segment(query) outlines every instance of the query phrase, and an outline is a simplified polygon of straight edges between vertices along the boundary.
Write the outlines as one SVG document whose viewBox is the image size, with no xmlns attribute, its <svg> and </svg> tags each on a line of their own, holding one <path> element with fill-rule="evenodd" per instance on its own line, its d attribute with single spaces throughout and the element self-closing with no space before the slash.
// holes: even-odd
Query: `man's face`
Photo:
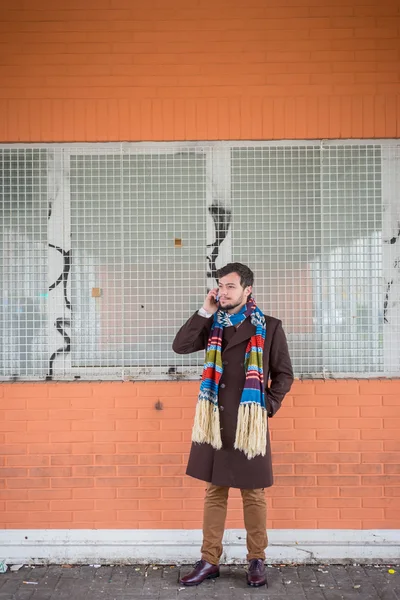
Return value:
<svg viewBox="0 0 400 600">
<path fill-rule="evenodd" d="M 242 307 L 246 304 L 248 296 L 252 291 L 252 286 L 242 287 L 240 281 L 240 276 L 236 273 L 231 273 L 219 279 L 219 302 L 222 309 L 230 313 L 234 313 L 239 312 Z"/>
</svg>

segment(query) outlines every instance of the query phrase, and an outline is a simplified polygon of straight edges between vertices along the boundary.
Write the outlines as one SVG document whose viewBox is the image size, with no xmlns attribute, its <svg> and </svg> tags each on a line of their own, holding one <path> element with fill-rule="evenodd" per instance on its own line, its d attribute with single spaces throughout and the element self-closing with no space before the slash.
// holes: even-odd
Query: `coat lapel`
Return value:
<svg viewBox="0 0 400 600">
<path fill-rule="evenodd" d="M 256 332 L 256 328 L 251 322 L 249 316 L 240 326 L 236 332 L 232 337 L 225 348 L 224 353 L 231 348 L 241 343 L 246 340 L 250 339 Z"/>
</svg>

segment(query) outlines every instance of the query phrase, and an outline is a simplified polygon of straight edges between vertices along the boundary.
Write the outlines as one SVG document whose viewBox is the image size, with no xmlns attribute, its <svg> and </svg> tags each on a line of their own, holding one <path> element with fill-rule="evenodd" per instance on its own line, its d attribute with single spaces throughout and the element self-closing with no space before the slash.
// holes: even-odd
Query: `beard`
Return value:
<svg viewBox="0 0 400 600">
<path fill-rule="evenodd" d="M 244 296 L 243 295 L 240 299 L 235 302 L 232 302 L 228 304 L 221 306 L 221 309 L 225 311 L 233 310 L 243 304 L 245 300 Z"/>
</svg>

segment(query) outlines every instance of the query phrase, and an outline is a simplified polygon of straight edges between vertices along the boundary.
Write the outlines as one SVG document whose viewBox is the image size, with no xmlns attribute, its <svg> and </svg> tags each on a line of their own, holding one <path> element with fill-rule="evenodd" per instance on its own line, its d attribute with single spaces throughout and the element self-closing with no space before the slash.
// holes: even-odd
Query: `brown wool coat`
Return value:
<svg viewBox="0 0 400 600">
<path fill-rule="evenodd" d="M 223 373 L 220 381 L 218 400 L 220 415 L 221 436 L 223 445 L 222 450 L 215 450 L 211 445 L 192 443 L 186 474 L 192 477 L 221 486 L 245 489 L 253 489 L 269 487 L 273 484 L 273 477 L 269 433 L 267 433 L 267 452 L 264 457 L 258 456 L 249 460 L 244 453 L 233 448 L 235 437 L 238 409 L 241 396 L 245 381 L 244 360 L 246 348 L 250 337 L 256 332 L 248 317 L 238 328 L 232 327 L 225 328 L 222 347 Z M 285 395 L 289 392 L 293 381 L 293 373 L 285 335 L 280 320 L 266 315 L 266 335 L 264 351 L 264 377 L 266 382 L 270 381 L 270 386 L 266 385 L 266 399 L 269 418 L 277 412 Z M 179 354 L 186 354 L 206 349 L 213 318 L 204 318 L 196 312 L 179 330 L 173 343 L 173 350 Z"/>
</svg>

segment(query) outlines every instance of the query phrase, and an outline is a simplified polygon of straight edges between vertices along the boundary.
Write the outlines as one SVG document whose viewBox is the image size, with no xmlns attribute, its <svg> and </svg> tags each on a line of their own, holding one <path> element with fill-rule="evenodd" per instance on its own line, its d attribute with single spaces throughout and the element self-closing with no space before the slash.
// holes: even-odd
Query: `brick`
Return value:
<svg viewBox="0 0 400 600">
<path fill-rule="evenodd" d="M 360 381 L 360 395 L 366 394 L 368 395 L 373 394 L 377 394 L 381 398 L 386 395 L 391 394 L 400 394 L 400 381 L 396 380 L 374 379 L 375 380 Z"/>
<path fill-rule="evenodd" d="M 138 410 L 130 408 L 112 408 L 110 409 L 98 409 L 93 411 L 93 416 L 96 421 L 105 421 L 123 419 L 138 419 Z M 153 413 L 153 417 L 155 416 Z"/>
<path fill-rule="evenodd" d="M 383 427 L 386 429 L 396 429 L 400 431 L 400 418 L 384 418 L 383 421 Z"/>
<path fill-rule="evenodd" d="M 54 476 L 51 480 L 51 488 L 76 488 L 80 487 L 85 488 L 93 487 L 94 483 L 92 478 L 82 477 L 54 478 Z"/>
<path fill-rule="evenodd" d="M 160 478 L 154 477 L 139 477 L 139 483 L 140 487 L 159 487 L 157 486 L 166 487 L 178 487 L 182 486 L 182 477 L 164 477 Z"/>
<path fill-rule="evenodd" d="M 12 490 L 0 489 L 0 500 L 16 500 L 20 501 L 29 499 L 28 498 L 28 490 Z"/>
<path fill-rule="evenodd" d="M 339 442 L 335 441 L 329 441 L 331 442 L 325 441 L 296 441 L 294 444 L 295 450 L 299 452 L 322 452 L 320 451 L 333 452 L 339 450 Z"/>
<path fill-rule="evenodd" d="M 128 442 L 137 441 L 138 437 L 138 433 L 134 431 L 130 430 L 125 431 L 120 430 L 116 431 L 93 431 L 94 443 L 107 443 Z M 145 437 L 145 442 L 152 432 L 148 431 L 144 431 L 143 434 Z M 84 432 L 78 432 L 82 437 Z M 77 431 L 74 435 L 78 435 Z"/>
<path fill-rule="evenodd" d="M 72 491 L 72 497 L 79 499 L 111 499 L 115 498 L 117 494 L 117 490 L 112 488 L 105 489 L 93 488 L 74 488 Z"/>
<path fill-rule="evenodd" d="M 318 528 L 323 529 L 361 529 L 363 524 L 361 520 L 346 520 L 342 519 L 335 521 L 322 519 L 318 521 Z"/>
<path fill-rule="evenodd" d="M 72 475 L 75 477 L 111 477 L 116 475 L 117 469 L 115 466 L 104 466 L 82 465 L 74 465 L 72 468 Z"/>
<path fill-rule="evenodd" d="M 38 454 L 46 455 L 53 454 L 70 454 L 72 447 L 72 445 L 68 443 L 52 443 L 54 444 L 31 443 L 28 447 L 28 453 L 33 455 Z"/>
<path fill-rule="evenodd" d="M 182 454 L 159 454 L 153 455 L 143 454 L 139 456 L 139 463 L 142 465 L 182 465 L 183 461 Z"/>
<path fill-rule="evenodd" d="M 316 431 L 316 435 L 317 439 L 327 439 L 332 440 L 330 439 L 343 440 L 354 440 L 359 439 L 360 431 L 355 428 L 353 429 L 346 429 L 326 430 Z"/>
<path fill-rule="evenodd" d="M 398 440 L 399 436 L 399 433 L 397 429 L 373 429 L 369 430 L 360 430 L 361 439 L 366 440 Z"/>
<path fill-rule="evenodd" d="M 362 506 L 366 508 L 397 508 L 399 502 L 396 497 L 390 497 L 386 498 L 362 498 Z"/>
<path fill-rule="evenodd" d="M 329 405 L 336 406 L 337 402 L 336 396 L 331 397 L 319 396 L 317 401 L 314 393 L 310 394 L 306 394 L 297 396 L 295 392 L 291 392 L 293 393 L 293 403 L 294 407 L 305 407 L 305 408 L 309 407 L 312 409 L 311 412 L 312 414 L 315 410 L 315 406 L 317 402 L 320 403 L 320 402 L 324 405 Z"/>
<path fill-rule="evenodd" d="M 29 477 L 67 477 L 71 476 L 72 472 L 71 467 L 62 467 L 59 466 L 55 467 L 29 467 Z"/>
<path fill-rule="evenodd" d="M 289 430 L 271 430 L 271 439 L 274 441 L 288 441 L 306 440 L 310 441 L 315 440 L 316 435 L 316 431 L 312 430 L 304 429 L 305 430 L 297 429 L 293 429 Z"/>
<path fill-rule="evenodd" d="M 56 442 L 65 443 L 89 442 L 93 441 L 93 435 L 91 432 L 73 431 L 57 431 L 59 432 L 50 433 L 50 442 Z"/>
<path fill-rule="evenodd" d="M 342 429 L 381 429 L 383 423 L 382 419 L 376 418 L 359 418 L 355 419 L 349 418 L 340 418 L 339 421 L 339 427 Z"/>
<path fill-rule="evenodd" d="M 334 464 L 298 464 L 294 466 L 296 476 L 298 474 L 338 474 L 338 465 Z"/>
<path fill-rule="evenodd" d="M 49 500 L 49 501 L 57 499 L 70 499 L 72 496 L 72 491 L 68 489 L 60 489 L 54 490 L 56 489 L 28 489 L 28 498 L 31 500 Z"/>
<path fill-rule="evenodd" d="M 48 511 L 51 504 L 47 501 L 32 500 L 30 501 L 6 501 L 6 508 L 7 512 L 14 512 L 21 511 L 25 512 L 36 511 Z"/>
<path fill-rule="evenodd" d="M 292 497 L 288 498 L 272 498 L 272 506 L 275 508 L 291 508 L 295 509 L 300 508 L 311 508 L 317 506 L 317 502 L 315 498 L 305 497 Z"/>
<path fill-rule="evenodd" d="M 383 529 L 388 528 L 388 521 L 385 517 L 385 519 L 379 520 L 375 519 L 371 520 L 372 519 L 366 519 L 362 521 L 362 529 Z M 398 520 L 390 519 L 390 529 L 400 529 L 400 519 Z"/>
<path fill-rule="evenodd" d="M 117 490 L 117 497 L 123 499 L 152 499 L 161 498 L 161 492 L 160 488 L 121 488 Z M 170 490 L 167 487 L 167 490 L 162 490 L 163 492 L 168 491 L 173 491 L 172 489 Z"/>
<path fill-rule="evenodd" d="M 384 473 L 389 475 L 396 474 L 400 474 L 400 465 L 398 464 L 386 464 L 384 465 L 383 466 L 383 471 Z M 399 484 L 400 486 L 400 482 L 399 480 Z"/>
<path fill-rule="evenodd" d="M 55 466 L 60 465 L 62 466 L 67 465 L 89 465 L 93 464 L 94 457 L 91 455 L 55 455 L 47 458 L 48 459 L 50 458 L 51 465 Z"/>
<path fill-rule="evenodd" d="M 49 420 L 45 421 L 27 421 L 27 430 L 30 432 L 46 432 L 46 436 L 50 433 L 59 432 L 67 432 L 71 430 L 71 424 L 68 420 L 54 421 Z"/>
<path fill-rule="evenodd" d="M 360 463 L 360 453 L 336 453 L 320 452 L 322 453 L 317 453 L 316 458 L 316 462 L 321 463 Z"/>
<path fill-rule="evenodd" d="M 283 417 L 294 419 L 300 419 L 313 418 L 315 415 L 315 408 L 312 407 L 302 406 L 301 405 L 293 407 L 286 404 L 286 398 L 283 405 L 279 410 L 279 418 L 285 418 Z"/>
<path fill-rule="evenodd" d="M 392 395 L 384 395 L 382 399 L 382 402 L 383 406 L 394 406 L 398 408 L 399 408 L 400 403 L 399 394 L 396 394 Z"/>
<path fill-rule="evenodd" d="M 43 384 L 37 383 L 10 383 L 12 384 L 3 383 L 1 386 L 3 393 L 4 397 L 9 399 L 16 398 L 22 398 L 26 399 L 31 397 L 46 396 L 47 389 Z"/>
<path fill-rule="evenodd" d="M 171 382 L 163 383 L 161 386 L 160 383 L 143 383 L 141 382 L 136 384 L 137 388 L 137 396 L 153 397 L 156 399 L 161 395 L 166 397 L 171 396 L 182 396 L 182 384 L 177 382 Z M 162 394 L 160 393 L 162 388 Z"/>
<path fill-rule="evenodd" d="M 339 447 L 340 451 L 347 452 L 381 452 L 383 443 L 380 441 L 362 441 L 358 440 L 356 441 L 343 441 L 339 442 Z"/>
<path fill-rule="evenodd" d="M 95 504 L 93 500 L 83 500 L 76 499 L 72 500 L 51 500 L 51 510 L 57 512 L 55 511 L 60 511 L 64 510 L 69 511 L 85 511 L 83 510 L 89 511 L 94 509 Z"/>
<path fill-rule="evenodd" d="M 93 385 L 91 383 L 87 382 L 59 383 L 51 383 L 46 385 L 49 398 L 61 398 L 65 397 L 72 398 L 84 398 L 92 396 L 93 389 Z M 50 47 L 46 50 L 50 51 Z"/>
<path fill-rule="evenodd" d="M 338 498 L 318 498 L 317 503 L 318 507 L 325 508 L 354 508 L 361 507 L 362 503 L 361 498 L 340 497 Z"/>
<path fill-rule="evenodd" d="M 136 476 L 157 476 L 161 475 L 161 467 L 152 465 L 151 466 L 147 465 L 143 466 L 117 466 L 117 472 L 118 476 L 129 476 L 127 477 Z"/>
<path fill-rule="evenodd" d="M 338 520 L 339 516 L 339 509 L 335 508 L 301 508 L 295 510 L 295 517 L 301 520 L 322 519 L 327 519 Z"/>
<path fill-rule="evenodd" d="M 294 475 L 296 476 L 278 476 L 274 478 L 276 485 L 289 486 L 314 486 L 316 482 L 316 478 L 313 476 Z"/>
<path fill-rule="evenodd" d="M 49 465 L 49 456 L 29 456 L 25 455 L 17 456 L 12 455 L 5 457 L 5 464 L 8 466 L 44 466 Z"/>
<path fill-rule="evenodd" d="M 137 412 L 138 412 L 138 419 L 174 419 L 178 420 L 182 418 L 184 419 L 189 418 L 193 419 L 195 410 L 195 407 L 188 409 L 173 408 L 166 406 L 161 410 L 158 410 L 154 407 L 150 408 L 139 408 Z"/>
<path fill-rule="evenodd" d="M 138 485 L 138 477 L 131 477 L 125 476 L 127 477 L 98 477 L 96 480 L 96 487 L 112 487 L 110 488 L 119 487 L 134 487 Z"/>
<path fill-rule="evenodd" d="M 194 488 L 185 489 L 173 488 L 162 488 L 161 493 L 163 498 L 176 498 L 191 499 L 195 498 L 197 499 L 201 498 L 204 502 L 205 493 L 206 489 L 201 487 Z"/>
<path fill-rule="evenodd" d="M 361 416 L 364 417 L 378 417 L 376 418 L 385 417 L 400 417 L 400 401 L 397 406 L 393 405 L 386 406 L 368 407 L 361 407 Z M 400 419 L 394 419 L 399 425 Z M 387 422 L 387 419 L 384 419 L 384 423 Z"/>
<path fill-rule="evenodd" d="M 14 489 L 19 488 L 17 489 L 42 488 L 50 488 L 50 479 L 44 477 L 26 478 L 20 477 L 22 478 L 12 478 L 8 479 L 7 484 L 8 488 Z"/>
<path fill-rule="evenodd" d="M 381 497 L 383 494 L 383 487 L 378 485 L 374 487 L 365 485 L 362 487 L 351 487 L 353 486 L 345 487 L 340 487 L 339 490 L 340 496 L 353 497 Z M 375 482 L 378 484 L 380 482 Z"/>
<path fill-rule="evenodd" d="M 356 476 L 349 475 L 347 476 L 343 475 L 331 476 L 326 476 L 320 475 L 322 476 L 317 476 L 317 485 L 328 486 L 352 486 L 357 485 L 360 481 L 360 477 Z"/>
<path fill-rule="evenodd" d="M 274 474 L 277 475 L 290 475 L 294 474 L 294 466 L 289 464 L 276 464 L 274 467 Z"/>
<path fill-rule="evenodd" d="M 9 432 L 15 431 L 16 432 L 25 432 L 27 429 L 27 423 L 24 419 L 24 421 L 0 421 L 0 431 Z"/>
<path fill-rule="evenodd" d="M 170 431 L 172 430 L 164 431 L 138 431 L 138 442 L 182 442 L 182 432 L 178 431 Z M 191 431 L 190 436 L 191 438 Z"/>
<path fill-rule="evenodd" d="M 28 469 L 26 468 L 10 467 L 0 467 L 0 476 L 1 478 L 22 477 L 26 477 L 28 474 Z"/>
<path fill-rule="evenodd" d="M 142 431 L 140 432 L 149 431 L 156 431 L 160 429 L 160 421 L 154 418 L 154 420 L 141 420 L 135 419 L 117 420 L 116 422 L 117 436 L 119 433 L 119 431 L 127 431 L 125 430 L 134 431 Z M 181 429 L 180 423 L 174 423 L 175 427 Z M 162 422 L 161 425 L 165 425 Z"/>
<path fill-rule="evenodd" d="M 23 443 L 27 444 L 38 443 L 45 443 L 49 441 L 49 433 L 45 432 L 31 432 L 23 431 L 25 432 L 7 433 L 6 436 L 6 441 L 7 445 L 11 445 Z"/>
<path fill-rule="evenodd" d="M 356 406 L 335 406 L 333 407 L 317 407 L 315 410 L 316 417 L 334 418 L 345 417 L 359 417 L 359 408 Z"/>
<path fill-rule="evenodd" d="M 51 409 L 48 411 L 49 417 L 52 421 L 64 421 L 78 419 L 89 419 L 93 418 L 93 410 L 87 409 Z"/>
<path fill-rule="evenodd" d="M 92 443 L 94 442 L 86 443 L 78 443 L 80 442 L 70 444 L 70 449 L 68 453 L 71 453 L 77 455 L 92 455 L 98 454 L 111 455 L 115 453 L 116 449 L 116 445 L 113 443 Z"/>
<path fill-rule="evenodd" d="M 347 395 L 351 394 L 358 395 L 359 391 L 359 382 L 350 380 L 344 381 L 340 380 L 334 381 L 326 381 L 328 380 L 322 382 L 318 381 L 315 382 L 315 392 L 317 396 L 323 395 L 323 396 L 332 394 L 336 396 L 345 394 Z M 352 53 L 348 53 L 344 52 L 343 53 L 337 52 L 332 60 L 336 61 L 340 61 L 340 55 L 342 54 L 352 58 Z M 320 52 L 319 61 L 323 58 Z"/>
<path fill-rule="evenodd" d="M 339 464 L 339 473 L 342 474 L 382 474 L 382 464 Z"/>
</svg>

